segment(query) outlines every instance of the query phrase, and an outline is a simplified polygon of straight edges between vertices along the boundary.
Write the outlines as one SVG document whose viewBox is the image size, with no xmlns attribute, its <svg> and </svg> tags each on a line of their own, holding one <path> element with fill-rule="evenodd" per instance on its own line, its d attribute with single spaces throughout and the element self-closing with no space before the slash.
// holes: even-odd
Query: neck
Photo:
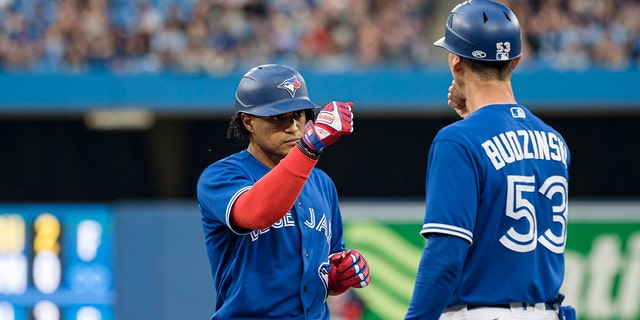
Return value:
<svg viewBox="0 0 640 320">
<path fill-rule="evenodd" d="M 478 79 L 473 79 L 468 82 L 464 89 L 464 95 L 467 99 L 466 103 L 470 113 L 471 113 L 485 106 L 495 104 L 516 104 L 517 102 L 514 95 L 510 81 L 499 81 L 497 80 L 485 81 Z"/>
<path fill-rule="evenodd" d="M 263 149 L 260 148 L 252 143 L 249 143 L 248 148 L 247 146 L 247 151 L 252 155 L 260 162 L 270 169 L 273 169 L 280 161 L 283 157 L 276 157 L 272 155 L 265 153 Z"/>
</svg>

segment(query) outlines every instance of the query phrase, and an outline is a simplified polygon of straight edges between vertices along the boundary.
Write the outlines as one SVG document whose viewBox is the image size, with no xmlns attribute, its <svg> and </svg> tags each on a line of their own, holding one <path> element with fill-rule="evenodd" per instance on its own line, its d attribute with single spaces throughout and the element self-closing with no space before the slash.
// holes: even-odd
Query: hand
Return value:
<svg viewBox="0 0 640 320">
<path fill-rule="evenodd" d="M 336 293 L 341 293 L 347 290 L 349 287 L 360 288 L 366 287 L 370 282 L 369 268 L 366 260 L 358 250 L 349 250 L 333 254 L 329 258 L 330 268 L 328 277 L 329 289 Z"/>
<path fill-rule="evenodd" d="M 303 137 L 303 143 L 314 151 L 319 152 L 325 147 L 332 144 L 337 141 L 340 136 L 352 134 L 353 128 L 353 114 L 352 112 L 353 102 L 340 102 L 332 101 L 323 108 L 319 113 L 315 121 L 309 120 L 306 125 L 305 129 L 305 133 Z"/>
<path fill-rule="evenodd" d="M 466 98 L 462 96 L 462 95 L 458 89 L 457 85 L 454 80 L 448 90 L 448 105 L 454 109 L 458 113 L 460 117 L 465 118 L 469 114 L 469 110 L 467 109 L 466 102 Z"/>
</svg>

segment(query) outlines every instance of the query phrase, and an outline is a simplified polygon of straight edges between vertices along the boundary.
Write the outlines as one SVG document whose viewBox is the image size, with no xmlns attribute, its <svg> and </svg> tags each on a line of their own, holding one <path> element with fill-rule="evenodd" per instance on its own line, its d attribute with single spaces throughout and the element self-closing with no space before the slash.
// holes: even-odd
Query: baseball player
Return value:
<svg viewBox="0 0 640 320">
<path fill-rule="evenodd" d="M 449 51 L 448 64 L 454 80 L 449 90 L 449 103 L 463 119 L 440 129 L 429 150 L 426 178 L 426 212 L 421 234 L 427 241 L 420 262 L 412 298 L 405 319 L 559 319 L 560 291 L 564 275 L 564 252 L 566 240 L 568 189 L 570 154 L 566 142 L 560 134 L 516 101 L 511 85 L 511 74 L 521 59 L 521 37 L 518 19 L 508 7 L 490 0 L 470 0 L 457 5 L 449 15 L 444 36 L 433 44 Z M 562 312 L 570 310 L 563 306 Z"/>
<path fill-rule="evenodd" d="M 338 140 L 341 136 L 350 135 L 353 129 L 352 103 L 332 102 L 321 109 L 309 100 L 305 81 L 299 72 L 286 66 L 271 64 L 254 67 L 245 74 L 237 87 L 235 109 L 227 134 L 231 137 L 249 141 L 246 149 L 216 162 L 203 170 L 197 185 L 197 194 L 208 254 L 216 292 L 216 305 L 212 319 L 329 319 L 329 310 L 326 301 L 327 296 L 341 294 L 351 287 L 360 288 L 370 284 L 369 268 L 365 259 L 358 250 L 345 250 L 341 217 L 336 189 L 331 179 L 315 166 L 324 149 Z"/>
</svg>

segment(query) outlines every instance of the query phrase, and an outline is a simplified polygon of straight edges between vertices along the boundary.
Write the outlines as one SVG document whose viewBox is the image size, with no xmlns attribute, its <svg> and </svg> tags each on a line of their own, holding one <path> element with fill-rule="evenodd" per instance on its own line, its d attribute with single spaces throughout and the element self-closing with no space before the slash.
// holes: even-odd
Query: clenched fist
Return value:
<svg viewBox="0 0 640 320">
<path fill-rule="evenodd" d="M 358 250 L 353 250 L 343 251 L 339 253 L 333 254 L 329 257 L 330 268 L 328 276 L 329 289 L 336 293 L 341 293 L 347 290 L 349 287 L 360 288 L 366 287 L 370 282 L 370 278 L 369 267 L 366 260 Z"/>
<path fill-rule="evenodd" d="M 306 146 L 316 152 L 321 152 L 325 147 L 334 143 L 342 136 L 351 134 L 353 131 L 353 115 L 352 111 L 353 103 L 349 102 L 340 102 L 332 101 L 323 108 L 319 113 L 315 121 L 308 120 L 305 129 L 305 133 L 302 139 Z"/>
</svg>

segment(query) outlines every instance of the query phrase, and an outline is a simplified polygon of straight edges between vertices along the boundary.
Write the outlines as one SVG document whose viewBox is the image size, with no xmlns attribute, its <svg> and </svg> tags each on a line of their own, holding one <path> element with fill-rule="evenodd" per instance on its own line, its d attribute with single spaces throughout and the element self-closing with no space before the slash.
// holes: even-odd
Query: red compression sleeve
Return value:
<svg viewBox="0 0 640 320">
<path fill-rule="evenodd" d="M 252 188 L 240 195 L 233 205 L 230 216 L 231 223 L 235 227 L 252 230 L 258 230 L 267 228 L 283 217 L 293 206 L 312 170 L 317 162 L 302 153 L 298 148 L 294 147 L 285 158 L 268 173 L 256 182 Z"/>
</svg>

